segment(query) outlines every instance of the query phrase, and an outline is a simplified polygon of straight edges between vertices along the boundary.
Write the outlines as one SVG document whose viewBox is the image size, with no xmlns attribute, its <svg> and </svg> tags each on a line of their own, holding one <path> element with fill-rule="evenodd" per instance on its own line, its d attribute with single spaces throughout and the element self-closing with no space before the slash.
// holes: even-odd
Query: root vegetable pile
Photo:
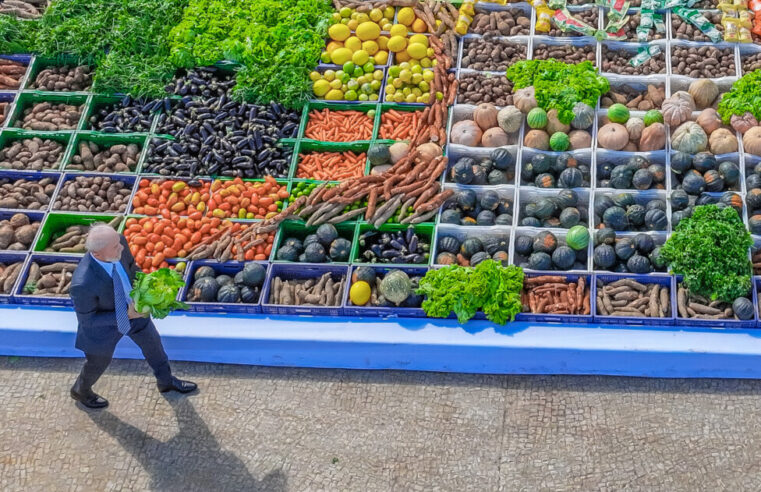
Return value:
<svg viewBox="0 0 761 492">
<path fill-rule="evenodd" d="M 70 92 L 85 91 L 91 88 L 92 82 L 92 69 L 87 66 L 72 66 L 65 65 L 61 66 L 49 67 L 40 71 L 31 87 L 42 91 L 63 91 Z"/>
<path fill-rule="evenodd" d="M 597 285 L 597 314 L 606 316 L 627 317 L 639 317 L 660 318 L 671 317 L 671 310 L 670 291 L 669 287 L 654 283 L 641 283 L 631 279 L 622 279 L 606 283 L 598 278 Z"/>
<path fill-rule="evenodd" d="M 86 252 L 85 243 L 87 235 L 90 229 L 90 225 L 84 225 L 76 224 L 67 227 L 60 231 L 54 231 L 52 241 L 45 247 L 44 251 L 48 252 L 67 253 L 80 253 L 82 254 Z M 111 220 L 108 225 L 114 229 L 117 230 L 124 218 L 120 216 Z"/>
<path fill-rule="evenodd" d="M 381 124 L 378 137 L 382 139 L 403 140 L 410 140 L 414 135 L 414 130 L 420 126 L 422 113 L 418 111 L 399 111 L 392 109 L 382 113 L 381 118 Z"/>
<path fill-rule="evenodd" d="M 132 190 L 132 184 L 122 181 L 103 176 L 89 177 L 79 176 L 64 183 L 56 198 L 53 209 L 58 210 L 85 212 L 125 212 Z"/>
<path fill-rule="evenodd" d="M 93 171 L 109 173 L 135 172 L 141 150 L 138 145 L 133 143 L 125 144 L 116 144 L 109 147 L 102 147 L 91 141 L 79 141 L 77 154 L 72 157 L 69 163 L 66 167 L 66 170 Z"/>
<path fill-rule="evenodd" d="M 367 157 L 365 153 L 356 154 L 350 151 L 345 152 L 317 152 L 306 154 L 299 154 L 299 160 L 296 175 L 297 178 L 313 179 L 320 180 L 344 180 L 363 176 Z"/>
<path fill-rule="evenodd" d="M 5 294 L 11 294 L 16 281 L 20 274 L 25 261 L 18 261 L 18 262 L 8 263 L 0 263 L 0 293 Z"/>
<path fill-rule="evenodd" d="M 524 287 L 521 298 L 524 312 L 536 314 L 556 314 L 587 315 L 591 313 L 590 302 L 590 291 L 587 279 L 581 275 L 575 283 L 562 276 L 540 276 L 524 279 Z"/>
<path fill-rule="evenodd" d="M 372 139 L 373 119 L 367 113 L 359 111 L 333 111 L 326 108 L 321 110 L 312 110 L 309 114 L 304 136 L 311 139 L 329 142 L 350 142 L 360 140 L 368 140 Z"/>
<path fill-rule="evenodd" d="M 21 80 L 27 69 L 27 66 L 19 62 L 6 59 L 0 59 L 0 89 L 5 90 L 14 90 L 19 88 Z"/>
<path fill-rule="evenodd" d="M 677 296 L 678 315 L 683 318 L 733 320 L 746 320 L 753 319 L 754 315 L 754 309 L 751 301 L 745 297 L 738 297 L 731 303 L 718 300 L 712 301 L 708 298 L 691 292 L 680 283 L 678 287 Z"/>
<path fill-rule="evenodd" d="M 470 26 L 469 33 L 484 35 L 488 34 L 498 36 L 506 36 L 529 35 L 530 31 L 530 13 L 526 14 L 522 9 L 510 9 L 509 10 L 476 14 Z"/>
<path fill-rule="evenodd" d="M 5 250 L 22 251 L 30 248 L 40 226 L 40 221 L 31 221 L 29 217 L 23 213 L 16 213 L 8 219 L 0 221 L 0 250 Z"/>
<path fill-rule="evenodd" d="M 23 294 L 33 296 L 56 297 L 68 297 L 72 276 L 78 264 L 73 262 L 58 262 L 46 264 L 35 261 L 30 264 L 29 272 L 23 290 Z"/>
<path fill-rule="evenodd" d="M 42 102 L 26 108 L 23 112 L 21 123 L 23 129 L 44 131 L 71 130 L 76 128 L 83 110 L 83 106 L 62 103 L 58 104 L 49 102 Z"/>
<path fill-rule="evenodd" d="M 66 146 L 58 141 L 35 137 L 33 138 L 13 141 L 10 145 L 0 150 L 0 168 L 19 170 L 24 170 L 39 171 L 49 169 L 57 169 L 61 161 Z"/>
<path fill-rule="evenodd" d="M 20 19 L 36 19 L 42 16 L 43 13 L 48 4 L 48 0 L 4 0 L 0 5 L 0 15 L 7 15 L 16 17 Z"/>
<path fill-rule="evenodd" d="M 52 178 L 47 177 L 40 180 L 28 180 L 23 178 L 14 180 L 10 178 L 0 178 L 0 208 L 9 209 L 42 210 L 47 209 L 51 198 L 56 188 L 56 181 Z"/>
<path fill-rule="evenodd" d="M 273 278 L 269 299 L 269 303 L 279 305 L 314 306 L 339 306 L 342 301 L 342 296 L 346 279 L 344 275 L 338 277 L 328 272 L 317 279 L 297 280 L 282 279 L 279 275 Z"/>
</svg>

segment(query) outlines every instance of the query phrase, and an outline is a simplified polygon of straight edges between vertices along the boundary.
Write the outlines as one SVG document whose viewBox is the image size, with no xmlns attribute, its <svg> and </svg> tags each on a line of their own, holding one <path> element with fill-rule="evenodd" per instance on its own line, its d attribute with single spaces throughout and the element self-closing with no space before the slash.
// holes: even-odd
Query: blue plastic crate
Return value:
<svg viewBox="0 0 761 492">
<path fill-rule="evenodd" d="M 643 284 L 658 284 L 669 288 L 670 308 L 670 316 L 665 318 L 632 317 L 625 317 L 602 315 L 598 314 L 597 309 L 597 304 L 595 301 L 595 310 L 593 314 L 596 322 L 604 323 L 628 325 L 674 325 L 676 321 L 676 296 L 674 276 L 637 275 L 629 274 L 596 274 L 593 279 L 596 289 L 598 280 L 606 284 L 623 279 L 630 279 Z"/>
<path fill-rule="evenodd" d="M 558 272 L 551 272 L 540 274 L 527 274 L 525 278 L 530 278 L 547 275 L 563 277 L 569 281 L 576 282 L 581 277 L 585 278 L 586 285 L 589 289 L 590 295 L 590 315 L 551 314 L 518 313 L 516 316 L 516 321 L 524 321 L 554 323 L 589 323 L 593 322 L 593 315 L 596 311 L 596 307 L 595 303 L 596 297 L 596 288 L 592 274 L 566 274 Z"/>
<path fill-rule="evenodd" d="M 369 317 L 381 317 L 385 318 L 394 317 L 410 317 L 414 318 L 427 317 L 422 308 L 396 307 L 358 306 L 352 304 L 349 298 L 349 293 L 351 286 L 351 274 L 360 266 L 353 266 L 350 271 L 349 284 L 344 292 L 343 309 L 344 315 L 350 316 Z M 410 276 L 424 276 L 429 268 L 413 268 L 395 267 L 375 265 L 367 265 L 367 267 L 374 269 L 379 276 L 387 274 L 390 270 L 402 270 Z"/>
<path fill-rule="evenodd" d="M 349 266 L 306 264 L 272 264 L 262 294 L 262 312 L 267 314 L 288 315 L 340 316 L 344 313 L 340 302 L 345 296 L 345 291 L 350 280 Z M 277 276 L 283 280 L 303 280 L 313 278 L 318 278 L 327 272 L 331 272 L 334 281 L 339 281 L 343 276 L 346 285 L 337 306 L 311 306 L 283 305 L 270 303 L 269 298 L 273 281 Z"/>
<path fill-rule="evenodd" d="M 12 252 L 8 251 L 0 253 L 0 263 L 7 265 L 26 261 L 29 255 L 27 252 Z M 0 293 L 0 304 L 7 304 L 14 303 L 13 295 L 16 291 L 20 279 L 24 274 L 26 265 L 22 264 L 21 269 L 9 290 L 7 294 Z"/>
<path fill-rule="evenodd" d="M 24 250 L 17 251 L 11 250 L 4 250 L 9 253 L 21 253 L 30 251 L 32 247 L 36 244 L 37 239 L 42 228 L 42 223 L 46 213 L 42 211 L 31 211 L 18 211 L 14 212 L 10 211 L 0 211 L 0 221 L 10 219 L 14 215 L 18 213 L 22 213 L 28 217 L 31 222 L 39 222 L 40 225 L 29 247 Z"/>
<path fill-rule="evenodd" d="M 259 298 L 256 303 L 251 304 L 239 303 L 229 303 L 213 302 L 209 303 L 201 302 L 190 302 L 186 300 L 190 289 L 193 283 L 193 276 L 196 270 L 202 266 L 210 266 L 215 272 L 232 276 L 242 270 L 246 262 L 236 262 L 220 263 L 215 261 L 205 260 L 198 260 L 190 263 L 186 269 L 186 286 L 180 293 L 180 299 L 189 305 L 187 312 L 196 313 L 241 313 L 256 314 L 261 313 L 262 292 L 265 285 L 263 284 L 260 290 Z M 265 261 L 255 261 L 267 270 L 269 269 L 269 263 Z"/>
<path fill-rule="evenodd" d="M 684 318 L 680 315 L 677 306 L 676 315 L 676 326 L 685 326 L 707 328 L 722 328 L 737 329 L 754 328 L 759 326 L 758 300 L 758 296 L 755 288 L 751 288 L 749 297 L 754 306 L 754 318 L 750 320 L 724 319 L 710 319 Z M 675 280 L 675 300 L 676 298 L 676 290 L 682 281 L 682 276 L 677 276 Z"/>
<path fill-rule="evenodd" d="M 81 259 L 80 257 L 66 256 L 47 254 L 33 254 L 28 259 L 23 272 L 16 286 L 15 294 L 11 297 L 19 304 L 49 306 L 62 306 L 71 307 L 73 304 L 68 294 L 64 296 L 56 297 L 36 296 L 25 293 L 23 288 L 26 284 L 30 268 L 32 263 L 36 262 L 42 266 L 59 262 L 77 265 Z"/>
<path fill-rule="evenodd" d="M 24 179 L 30 181 L 40 181 L 46 178 L 51 178 L 56 185 L 56 188 L 50 197 L 50 201 L 47 207 L 37 210 L 18 208 L 14 209 L 10 208 L 2 209 L 5 210 L 11 210 L 25 212 L 45 212 L 49 209 L 57 192 L 57 186 L 59 185 L 61 174 L 57 172 L 41 171 L 28 171 L 2 170 L 0 173 L 0 180 L 7 179 L 11 182 L 14 182 L 20 179 Z M 0 194 L 0 198 L 4 198 L 2 194 Z"/>
</svg>

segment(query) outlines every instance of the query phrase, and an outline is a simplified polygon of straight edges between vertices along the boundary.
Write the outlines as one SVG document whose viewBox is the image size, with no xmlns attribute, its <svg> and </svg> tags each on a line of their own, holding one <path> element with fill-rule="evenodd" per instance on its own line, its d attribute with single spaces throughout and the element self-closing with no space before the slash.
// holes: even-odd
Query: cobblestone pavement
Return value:
<svg viewBox="0 0 761 492">
<path fill-rule="evenodd" d="M 503 491 L 536 490 L 758 490 L 760 481 L 761 422 L 756 413 L 761 404 L 761 382 L 577 377 L 515 377 L 389 372 L 308 370 L 183 363 L 174 363 L 175 373 L 198 382 L 202 391 L 188 397 L 159 395 L 145 361 L 115 361 L 95 389 L 112 402 L 108 411 L 84 412 L 67 395 L 82 360 L 0 358 L 0 486 L 3 491 L 112 490 L 390 491 L 401 490 Z"/>
</svg>

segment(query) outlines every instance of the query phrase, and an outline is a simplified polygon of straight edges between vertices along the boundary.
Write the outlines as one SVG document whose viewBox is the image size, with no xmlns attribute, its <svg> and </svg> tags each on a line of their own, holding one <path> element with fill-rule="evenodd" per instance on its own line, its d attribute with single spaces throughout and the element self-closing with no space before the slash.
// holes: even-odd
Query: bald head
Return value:
<svg viewBox="0 0 761 492">
<path fill-rule="evenodd" d="M 97 223 L 91 227 L 86 239 L 85 245 L 86 249 L 98 259 L 102 261 L 111 262 L 119 261 L 123 248 L 120 242 L 119 234 L 111 227 L 104 223 Z"/>
</svg>

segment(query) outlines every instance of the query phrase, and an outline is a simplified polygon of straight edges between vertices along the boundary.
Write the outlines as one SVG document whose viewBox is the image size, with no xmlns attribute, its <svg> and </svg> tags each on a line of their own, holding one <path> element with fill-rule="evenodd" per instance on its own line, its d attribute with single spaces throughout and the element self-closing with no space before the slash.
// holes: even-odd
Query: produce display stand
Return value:
<svg viewBox="0 0 761 492">
<path fill-rule="evenodd" d="M 339 305 L 327 307 L 283 306 L 267 302 L 273 276 L 312 277 L 328 272 L 348 279 L 359 264 L 359 234 L 373 227 L 361 217 L 338 225 L 340 235 L 353 242 L 349 262 L 322 264 L 287 263 L 275 257 L 287 235 L 305 236 L 310 230 L 302 224 L 286 221 L 278 228 L 268 260 L 260 262 L 268 271 L 259 301 L 252 304 L 191 304 L 191 311 L 174 313 L 157 323 L 169 356 L 175 360 L 281 366 L 368 369 L 390 369 L 513 374 L 588 374 L 657 377 L 706 377 L 761 378 L 761 324 L 757 292 L 761 285 L 761 277 L 754 277 L 752 300 L 755 312 L 752 321 L 694 321 L 680 318 L 675 306 L 678 279 L 666 274 L 651 274 L 648 281 L 670 287 L 671 315 L 656 319 L 618 318 L 596 314 L 596 282 L 637 276 L 595 270 L 590 244 L 585 269 L 551 273 L 574 280 L 582 276 L 590 287 L 591 315 L 518 315 L 516 321 L 502 326 L 487 321 L 482 313 L 463 325 L 455 319 L 428 319 L 420 308 L 357 307 L 350 302 L 347 281 Z M 143 172 L 152 138 L 172 138 L 158 133 L 159 112 L 154 113 L 150 131 L 125 134 L 106 134 L 90 129 L 89 118 L 98 107 L 120 99 L 87 91 L 71 93 L 37 91 L 31 88 L 36 73 L 55 62 L 32 56 L 14 58 L 29 65 L 18 91 L 0 91 L 0 101 L 10 101 L 8 116 L 0 129 L 0 147 L 20 138 L 52 138 L 66 148 L 57 167 L 43 172 L 0 170 L 0 178 L 53 179 L 58 182 L 49 209 L 65 183 L 77 176 L 110 175 L 66 169 L 82 140 L 102 145 L 136 143 L 141 151 L 135 170 L 110 176 L 129 184 L 134 199 L 140 180 L 160 178 Z M 43 224 L 28 251 L 0 251 L 0 261 L 25 261 L 23 270 L 9 294 L 0 295 L 0 355 L 67 357 L 82 355 L 73 347 L 77 323 L 68 298 L 36 298 L 23 290 L 31 262 L 77 262 L 82 255 L 44 252 L 54 232 L 69 225 L 134 216 L 131 202 L 122 214 L 98 214 L 50 210 L 25 211 Z M 276 178 L 290 192 L 300 183 L 315 181 L 296 178 L 300 152 L 365 152 L 376 143 L 393 143 L 380 138 L 379 130 L 382 114 L 391 109 L 406 111 L 422 110 L 422 105 L 385 102 L 384 88 L 393 57 L 381 69 L 385 75 L 378 102 L 310 101 L 304 108 L 297 133 L 280 144 L 294 148 L 287 174 Z M 461 237 L 501 234 L 509 237 L 509 262 L 519 264 L 514 244 L 517 237 L 537 230 L 519 225 L 520 203 L 528 198 L 556 193 L 559 189 L 541 190 L 521 183 L 521 166 L 538 151 L 523 146 L 525 124 L 506 148 L 515 159 L 514 179 L 505 185 L 469 187 L 478 192 L 490 189 L 513 201 L 513 224 L 487 227 L 441 224 L 441 211 L 430 221 L 414 226 L 417 233 L 431 243 L 428 264 L 371 265 L 380 271 L 392 266 L 420 275 L 437 266 L 434 260 L 439 237 L 444 233 Z M 304 137 L 310 110 L 321 109 L 375 111 L 371 139 L 347 143 L 321 142 Z M 479 11 L 518 9 L 531 17 L 530 35 L 505 37 L 511 43 L 524 46 L 530 60 L 538 43 L 593 46 L 596 65 L 601 67 L 604 47 L 636 50 L 640 43 L 599 41 L 592 37 L 552 38 L 535 31 L 536 12 L 527 2 L 504 5 L 478 4 Z M 77 129 L 52 132 L 19 129 L 18 120 L 27 106 L 40 100 L 82 105 Z M 666 38 L 650 43 L 660 46 L 666 62 L 665 74 L 642 76 L 622 76 L 603 72 L 614 87 L 661 83 L 667 96 L 686 88 L 692 79 L 672 73 L 671 53 L 674 46 L 701 46 L 672 37 L 672 13 L 665 11 Z M 636 153 L 610 151 L 597 147 L 597 131 L 606 112 L 598 103 L 590 148 L 571 152 L 592 171 L 589 186 L 576 189 L 588 212 L 586 223 L 590 233 L 595 233 L 594 198 L 616 190 L 597 186 L 597 158 L 625 159 Z M 744 74 L 743 57 L 761 51 L 759 44 L 718 44 L 733 49 L 736 74 L 716 80 L 723 91 Z M 673 187 L 669 138 L 664 150 L 643 154 L 666 167 L 665 190 L 636 192 L 637 196 L 666 198 Z M 745 176 L 761 159 L 745 153 L 738 133 L 739 151 L 725 157 L 740 166 L 740 197 L 746 198 Z M 201 260 L 188 262 L 184 275 L 189 286 L 197 267 L 204 265 L 232 275 L 243 265 Z M 485 157 L 490 150 L 446 143 L 443 147 L 451 165 L 461 156 Z M 460 94 L 448 111 L 447 136 L 452 124 L 471 115 L 475 106 L 460 103 Z M 459 39 L 459 53 L 451 71 L 457 77 L 478 72 L 462 65 L 465 41 L 483 38 L 475 33 Z M 127 339 L 117 347 L 116 357 L 141 358 L 140 351 Z M 673 230 L 669 205 L 667 230 L 650 233 L 660 245 Z M 462 189 L 450 180 L 448 171 L 440 180 L 444 189 Z M 605 8 L 586 6 L 598 10 L 599 29 L 604 27 Z M 403 230 L 407 227 L 388 223 L 381 230 Z M 20 210 L 0 209 L 0 220 Z M 745 206 L 742 216 L 747 226 L 749 212 Z M 318 72 L 338 67 L 318 65 Z M 188 286 L 178 296 L 187 301 Z M 561 240 L 565 237 L 562 228 L 554 231 Z M 372 169 L 368 158 L 365 175 Z M 529 276 L 541 273 L 527 270 Z"/>
</svg>

